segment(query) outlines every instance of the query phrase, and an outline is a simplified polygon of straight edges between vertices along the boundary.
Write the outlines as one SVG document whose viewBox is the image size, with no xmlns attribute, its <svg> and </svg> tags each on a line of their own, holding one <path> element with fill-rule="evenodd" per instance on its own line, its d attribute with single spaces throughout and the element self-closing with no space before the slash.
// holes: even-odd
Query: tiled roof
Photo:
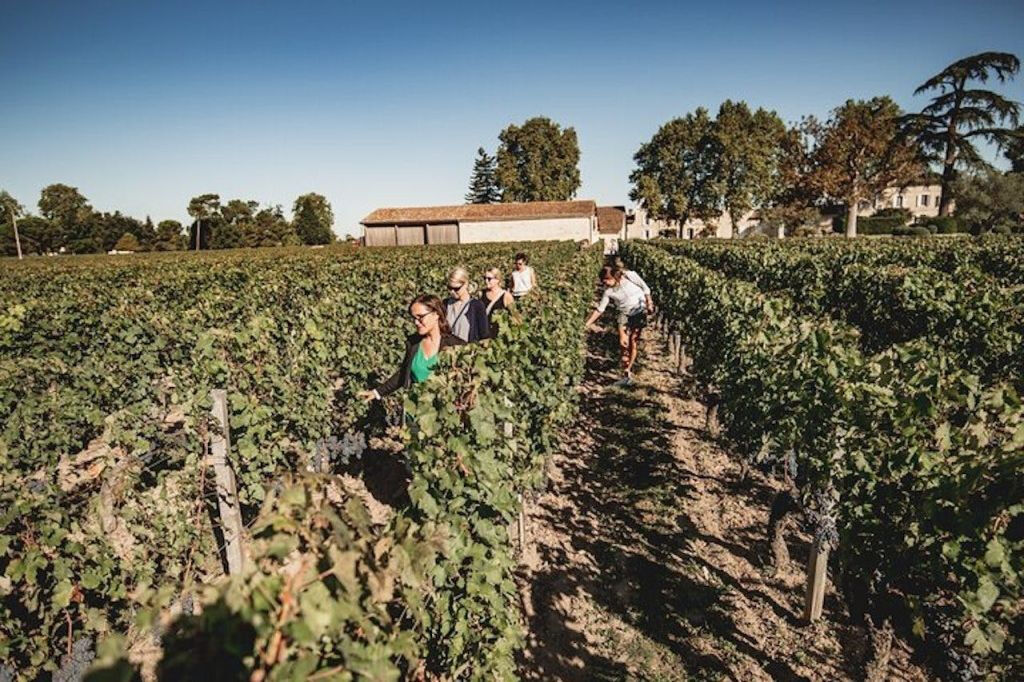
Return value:
<svg viewBox="0 0 1024 682">
<path fill-rule="evenodd" d="M 593 217 L 597 211 L 596 204 L 592 199 L 578 201 L 544 201 L 517 203 L 473 204 L 446 206 L 391 208 L 380 208 L 367 215 L 361 222 L 365 226 L 383 225 L 451 223 L 463 221 L 487 221 L 529 219 L 542 219 L 576 217 Z"/>
<path fill-rule="evenodd" d="M 606 206 L 597 208 L 598 228 L 600 234 L 616 234 L 620 232 L 625 223 L 626 214 L 624 207 L 618 206 Z"/>
</svg>

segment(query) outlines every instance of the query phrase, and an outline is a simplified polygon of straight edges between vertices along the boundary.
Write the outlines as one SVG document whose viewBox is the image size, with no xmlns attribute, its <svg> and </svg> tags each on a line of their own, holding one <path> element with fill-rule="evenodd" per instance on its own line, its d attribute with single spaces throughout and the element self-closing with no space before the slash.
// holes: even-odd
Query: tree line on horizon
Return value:
<svg viewBox="0 0 1024 682">
<path fill-rule="evenodd" d="M 174 220 L 163 220 L 156 224 L 148 216 L 143 220 L 122 214 L 96 211 L 77 187 L 56 183 L 42 189 L 38 203 L 38 215 L 31 214 L 8 192 L 0 190 L 0 255 L 18 255 L 18 249 L 27 254 L 70 253 L 74 254 L 105 253 L 111 251 L 174 251 L 198 248 L 209 249 L 328 244 L 334 241 L 332 207 L 324 195 L 308 193 L 295 198 L 292 221 L 286 218 L 280 205 L 262 206 L 254 200 L 232 199 L 222 204 L 218 194 L 203 194 L 189 200 L 188 211 L 193 220 L 188 226 Z"/>
<path fill-rule="evenodd" d="M 1019 73 L 1020 60 L 1010 53 L 984 52 L 956 61 L 920 85 L 913 94 L 936 93 L 920 112 L 906 114 L 889 96 L 847 100 L 822 121 L 810 115 L 787 127 L 776 112 L 730 100 L 723 101 L 714 117 L 703 107 L 667 122 L 635 153 L 629 198 L 643 206 L 651 217 L 681 226 L 692 218 L 709 222 L 729 215 L 735 236 L 741 217 L 758 208 L 762 223 L 791 232 L 815 227 L 827 206 L 846 208 L 845 234 L 856 236 L 860 203 L 871 201 L 888 187 L 903 186 L 934 172 L 941 186 L 939 216 L 948 220 L 953 204 L 973 232 L 1020 229 L 1024 207 L 1024 127 L 1020 127 L 1021 104 L 978 86 L 992 79 L 1005 83 Z M 6 191 L 0 190 L 0 254 L 29 253 L 96 253 L 114 250 L 167 250 L 323 244 L 333 241 L 333 212 L 324 195 L 309 193 L 295 199 L 292 222 L 287 220 L 280 205 L 260 207 L 257 201 L 232 199 L 223 204 L 218 194 L 203 194 L 189 200 L 190 226 L 169 219 L 160 222 L 94 210 L 78 188 L 58 183 L 42 189 L 35 216 Z M 577 131 L 541 116 L 501 130 L 495 155 L 479 147 L 465 200 L 470 203 L 572 200 L 581 185 Z M 998 173 L 978 152 L 979 140 L 998 145 L 1012 164 L 1009 174 Z"/>
<path fill-rule="evenodd" d="M 974 231 L 1019 228 L 1024 207 L 1024 130 L 1020 125 L 1021 104 L 977 85 L 993 79 L 1006 83 L 1020 71 L 1019 58 L 1009 53 L 985 52 L 958 60 L 919 86 L 914 94 L 936 93 L 920 112 L 906 113 L 888 96 L 847 100 L 822 121 L 810 115 L 787 127 L 775 111 L 752 109 L 746 102 L 725 100 L 714 117 L 704 106 L 664 124 L 634 155 L 635 168 L 630 175 L 630 199 L 645 207 L 651 217 L 682 226 L 690 218 L 709 222 L 728 215 L 736 236 L 741 217 L 758 208 L 762 223 L 790 232 L 817 227 L 825 207 L 845 208 L 845 234 L 855 237 L 860 204 L 873 201 L 885 188 L 905 186 L 925 177 L 941 185 L 939 216 L 948 221 L 955 201 L 959 201 L 958 215 L 967 216 Z M 495 155 L 479 147 L 465 198 L 468 204 L 572 199 L 580 186 L 577 132 L 541 116 L 502 130 Z M 1011 163 L 1011 176 L 1004 176 L 983 160 L 976 146 L 980 140 L 999 145 Z"/>
</svg>

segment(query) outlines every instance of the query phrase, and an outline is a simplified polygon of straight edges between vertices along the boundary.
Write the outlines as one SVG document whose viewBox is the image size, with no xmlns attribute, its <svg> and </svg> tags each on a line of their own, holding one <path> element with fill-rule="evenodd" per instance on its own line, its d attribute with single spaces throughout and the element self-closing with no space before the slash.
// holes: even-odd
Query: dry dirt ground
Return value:
<svg viewBox="0 0 1024 682">
<path fill-rule="evenodd" d="M 810 627 L 799 622 L 803 604 L 803 565 L 808 555 L 808 537 L 795 535 L 788 543 L 793 564 L 775 576 L 766 568 L 769 505 L 779 486 L 756 470 L 741 482 L 738 463 L 704 434 L 704 407 L 686 396 L 681 379 L 670 370 L 664 337 L 648 329 L 635 385 L 627 388 L 610 387 L 615 378 L 614 341 L 610 334 L 592 336 L 579 418 L 564 435 L 562 451 L 554 456 L 549 488 L 526 506 L 526 543 L 519 577 L 530 634 L 520 665 L 523 678 L 538 680 L 862 680 L 867 646 L 864 630 L 851 624 L 839 597 L 829 588 L 823 620 Z M 895 644 L 887 679 L 916 681 L 930 678 L 910 662 L 906 647 Z"/>
</svg>

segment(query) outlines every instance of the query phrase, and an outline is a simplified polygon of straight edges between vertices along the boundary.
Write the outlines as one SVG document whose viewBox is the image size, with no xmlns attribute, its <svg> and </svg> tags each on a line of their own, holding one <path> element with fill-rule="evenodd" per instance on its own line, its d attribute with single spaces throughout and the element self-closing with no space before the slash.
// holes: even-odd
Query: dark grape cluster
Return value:
<svg viewBox="0 0 1024 682">
<path fill-rule="evenodd" d="M 838 546 L 839 540 L 838 530 L 836 525 L 835 496 L 830 490 L 820 490 L 815 492 L 813 504 L 807 512 L 814 526 L 814 539 L 822 546 L 834 547 Z"/>
<path fill-rule="evenodd" d="M 311 457 L 310 467 L 314 472 L 323 473 L 329 471 L 332 465 L 338 465 L 343 466 L 347 464 L 354 458 L 358 459 L 367 448 L 366 436 L 362 433 L 344 433 L 341 438 L 333 435 L 318 442 Z"/>
<path fill-rule="evenodd" d="M 947 610 L 934 609 L 928 619 L 928 635 L 933 641 L 934 652 L 938 659 L 937 664 L 944 671 L 943 678 L 957 682 L 977 682 L 986 679 L 986 674 L 978 659 L 963 645 L 964 630 L 960 621 Z"/>
<path fill-rule="evenodd" d="M 95 656 L 92 638 L 87 637 L 76 640 L 72 645 L 70 655 L 66 654 L 62 657 L 60 669 L 53 674 L 52 682 L 81 682 L 85 675 Z"/>
</svg>

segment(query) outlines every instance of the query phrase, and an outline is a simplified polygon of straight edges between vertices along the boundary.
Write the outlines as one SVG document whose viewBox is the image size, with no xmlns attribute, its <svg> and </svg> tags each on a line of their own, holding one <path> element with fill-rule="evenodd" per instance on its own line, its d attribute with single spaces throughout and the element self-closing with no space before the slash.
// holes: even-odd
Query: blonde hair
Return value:
<svg viewBox="0 0 1024 682">
<path fill-rule="evenodd" d="M 469 293 L 472 294 L 475 290 L 475 285 L 471 280 L 465 268 L 461 266 L 457 266 L 451 270 L 448 276 L 448 280 L 449 282 L 453 281 L 460 282 L 467 286 Z"/>
</svg>

